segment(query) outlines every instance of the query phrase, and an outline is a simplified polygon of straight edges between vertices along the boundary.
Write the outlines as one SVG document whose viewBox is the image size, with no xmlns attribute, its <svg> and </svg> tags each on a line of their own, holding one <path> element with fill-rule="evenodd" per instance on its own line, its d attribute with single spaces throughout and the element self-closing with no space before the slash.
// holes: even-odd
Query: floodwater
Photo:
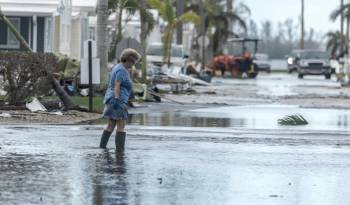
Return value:
<svg viewBox="0 0 350 205">
<path fill-rule="evenodd" d="M 173 112 L 151 112 L 131 115 L 127 129 L 126 153 L 116 153 L 114 147 L 114 136 L 112 136 L 106 150 L 97 148 L 104 125 L 97 122 L 79 125 L 0 125 L 0 205 L 25 204 L 35 204 L 54 205 L 58 204 L 87 205 L 117 204 L 148 205 L 179 204 L 234 205 L 350 205 L 350 110 L 320 109 L 308 109 L 290 105 L 268 104 L 269 105 L 222 106 Z M 285 81 L 278 83 L 268 76 L 266 81 L 245 81 L 257 84 L 260 92 L 275 96 L 282 94 L 294 95 L 290 84 L 308 83 L 312 85 L 325 82 L 314 78 L 301 81 Z M 284 116 L 299 113 L 308 120 L 309 124 L 304 126 L 279 126 L 276 121 Z M 326 82 L 331 86 L 336 86 L 331 82 Z"/>
<path fill-rule="evenodd" d="M 326 205 L 334 204 L 347 205 L 350 201 L 350 147 L 349 132 L 312 131 L 260 130 L 225 128 L 203 128 L 148 126 L 128 125 L 128 135 L 125 154 L 116 154 L 113 147 L 113 137 L 109 143 L 107 150 L 97 148 L 102 125 L 67 126 L 37 125 L 33 126 L 3 125 L 0 129 L 0 182 L 0 204 L 150 204 L 228 204 L 247 205 L 262 204 L 307 205 L 311 204 Z"/>
<path fill-rule="evenodd" d="M 306 130 L 332 130 L 336 131 L 343 130 L 350 130 L 350 110 L 342 109 L 321 109 L 299 108 L 298 106 L 288 105 L 271 104 L 267 105 L 232 106 L 212 108 L 206 108 L 170 113 L 145 113 L 132 115 L 130 119 L 129 123 L 135 125 L 161 126 L 200 127 L 226 127 L 250 129 L 288 129 L 293 130 L 297 129 Z M 292 115 L 295 114 L 301 114 L 310 124 L 303 126 L 281 126 L 277 124 L 278 120 L 288 115 Z"/>
</svg>

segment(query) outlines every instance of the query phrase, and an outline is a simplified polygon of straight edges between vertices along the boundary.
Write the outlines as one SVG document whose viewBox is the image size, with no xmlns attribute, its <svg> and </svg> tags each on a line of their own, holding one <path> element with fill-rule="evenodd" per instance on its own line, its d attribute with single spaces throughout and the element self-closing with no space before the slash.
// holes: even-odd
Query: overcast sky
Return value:
<svg viewBox="0 0 350 205">
<path fill-rule="evenodd" d="M 301 0 L 238 0 L 238 2 L 243 1 L 251 10 L 251 18 L 260 26 L 262 21 L 266 20 L 270 20 L 275 23 L 280 21 L 282 22 L 288 18 L 293 18 L 295 23 L 299 22 L 299 18 L 301 11 Z M 311 26 L 318 32 L 326 33 L 330 30 L 339 30 L 340 24 L 339 22 L 334 23 L 334 22 L 329 21 L 329 16 L 331 12 L 339 6 L 341 0 L 305 0 L 305 22 L 306 30 L 309 30 Z"/>
</svg>

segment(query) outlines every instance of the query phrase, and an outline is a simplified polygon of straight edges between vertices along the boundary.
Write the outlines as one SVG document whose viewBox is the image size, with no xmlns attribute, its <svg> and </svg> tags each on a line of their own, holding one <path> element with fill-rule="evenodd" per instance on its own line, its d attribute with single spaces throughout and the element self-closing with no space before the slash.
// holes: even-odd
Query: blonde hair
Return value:
<svg viewBox="0 0 350 205">
<path fill-rule="evenodd" d="M 141 58 L 141 56 L 135 49 L 129 48 L 127 48 L 123 50 L 120 56 L 120 60 L 121 62 L 125 62 L 131 57 L 135 59 L 137 63 Z"/>
</svg>

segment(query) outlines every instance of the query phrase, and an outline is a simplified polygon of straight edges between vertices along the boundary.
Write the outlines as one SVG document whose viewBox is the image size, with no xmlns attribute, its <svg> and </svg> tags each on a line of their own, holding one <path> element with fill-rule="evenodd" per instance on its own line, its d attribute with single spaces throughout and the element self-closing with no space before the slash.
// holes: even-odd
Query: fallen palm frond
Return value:
<svg viewBox="0 0 350 205">
<path fill-rule="evenodd" d="M 296 114 L 292 115 L 288 115 L 283 118 L 278 120 L 278 124 L 281 125 L 294 125 L 292 126 L 299 125 L 306 125 L 308 124 L 307 120 L 301 115 L 299 114 Z"/>
</svg>

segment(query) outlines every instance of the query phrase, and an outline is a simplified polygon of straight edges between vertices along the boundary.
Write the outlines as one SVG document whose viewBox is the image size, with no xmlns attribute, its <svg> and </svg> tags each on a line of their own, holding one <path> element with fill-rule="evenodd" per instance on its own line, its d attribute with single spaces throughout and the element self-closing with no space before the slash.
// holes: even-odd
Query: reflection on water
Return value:
<svg viewBox="0 0 350 205">
<path fill-rule="evenodd" d="M 104 150 L 96 164 L 96 174 L 93 179 L 93 188 L 94 204 L 98 205 L 109 204 L 127 204 L 128 199 L 127 192 L 128 194 L 127 182 L 125 158 L 124 154 L 116 152 L 112 155 L 107 149 Z M 98 174 L 103 173 L 105 174 Z"/>
<path fill-rule="evenodd" d="M 129 117 L 128 124 L 135 125 L 158 126 L 201 127 L 229 127 L 236 128 L 259 129 L 295 129 L 295 126 L 282 126 L 278 125 L 277 121 L 287 115 L 300 114 L 305 117 L 309 124 L 304 126 L 298 126 L 298 129 L 311 130 L 348 130 L 350 123 L 350 110 L 330 109 L 313 109 L 299 108 L 298 106 L 270 104 L 270 105 L 231 106 L 212 108 L 207 108 L 185 111 L 158 113 L 147 113 L 131 114 Z M 98 121 L 88 122 L 91 124 L 106 124 L 105 120 L 100 120 Z"/>
<path fill-rule="evenodd" d="M 160 126 L 173 126 L 196 127 L 232 127 L 233 123 L 236 126 L 244 126 L 244 119 L 217 118 L 206 117 L 194 116 L 193 117 L 189 116 L 184 116 L 182 112 L 178 112 L 176 113 L 147 113 L 130 115 L 129 120 L 129 124 L 136 125 Z"/>
<path fill-rule="evenodd" d="M 287 115 L 296 114 L 301 114 L 308 120 L 309 124 L 305 126 L 298 126 L 298 129 L 331 130 L 348 130 L 350 123 L 350 110 L 320 109 L 306 109 L 295 106 L 279 105 L 257 105 L 255 106 L 239 106 L 229 107 L 207 108 L 199 109 L 190 111 L 186 111 L 171 113 L 149 113 L 130 115 L 129 124 L 136 125 L 161 126 L 172 126 L 195 127 L 229 127 L 255 129 L 293 129 L 293 126 L 279 126 L 277 121 Z"/>
</svg>

